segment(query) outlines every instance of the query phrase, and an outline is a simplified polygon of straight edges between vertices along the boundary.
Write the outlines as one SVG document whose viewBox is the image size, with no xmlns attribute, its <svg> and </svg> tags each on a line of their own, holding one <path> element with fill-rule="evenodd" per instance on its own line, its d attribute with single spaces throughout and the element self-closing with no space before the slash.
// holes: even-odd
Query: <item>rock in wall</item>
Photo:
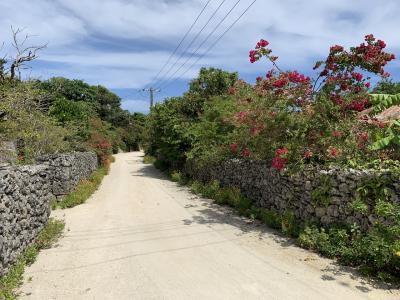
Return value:
<svg viewBox="0 0 400 300">
<path fill-rule="evenodd" d="M 75 153 L 51 155 L 38 159 L 39 164 L 35 165 L 21 166 L 10 166 L 0 169 L 0 276 L 4 274 L 8 268 L 18 257 L 34 240 L 38 234 L 43 228 L 47 222 L 51 211 L 50 205 L 53 198 L 70 192 L 75 188 L 79 181 L 89 176 L 97 167 L 97 157 L 95 153 L 87 152 L 82 153 L 74 152 Z"/>
</svg>

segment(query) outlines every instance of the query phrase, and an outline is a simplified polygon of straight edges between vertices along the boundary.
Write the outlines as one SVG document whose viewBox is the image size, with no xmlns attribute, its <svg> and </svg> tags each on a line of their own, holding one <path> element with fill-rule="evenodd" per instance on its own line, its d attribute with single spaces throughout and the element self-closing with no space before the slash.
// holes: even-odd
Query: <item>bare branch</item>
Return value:
<svg viewBox="0 0 400 300">
<path fill-rule="evenodd" d="M 19 39 L 20 34 L 25 30 L 18 28 L 16 30 L 12 27 L 11 27 L 13 35 L 13 40 L 12 44 L 16 51 L 16 55 L 13 59 L 10 68 L 10 78 L 12 81 L 15 77 L 16 72 L 18 72 L 18 78 L 21 79 L 21 75 L 20 70 L 25 68 L 25 63 L 32 61 L 38 58 L 37 52 L 47 47 L 47 44 L 40 45 L 36 46 L 24 46 L 27 41 L 31 36 L 26 34 L 23 39 Z"/>
</svg>

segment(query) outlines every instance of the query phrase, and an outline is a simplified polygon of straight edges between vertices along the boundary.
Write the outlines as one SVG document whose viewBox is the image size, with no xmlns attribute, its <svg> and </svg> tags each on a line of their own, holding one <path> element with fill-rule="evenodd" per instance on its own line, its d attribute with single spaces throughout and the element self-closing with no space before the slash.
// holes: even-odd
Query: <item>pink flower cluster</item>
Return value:
<svg viewBox="0 0 400 300">
<path fill-rule="evenodd" d="M 344 99 L 347 94 L 355 95 L 365 93 L 370 87 L 370 82 L 366 82 L 367 78 L 365 79 L 362 73 L 354 71 L 357 68 L 369 72 L 383 76 L 390 76 L 385 72 L 384 67 L 391 60 L 395 59 L 395 55 L 382 51 L 386 46 L 385 42 L 381 40 L 376 40 L 374 36 L 371 34 L 365 36 L 365 42 L 356 47 L 350 48 L 350 51 L 346 51 L 342 46 L 337 45 L 330 47 L 330 52 L 327 58 L 324 62 L 317 62 L 313 69 L 317 69 L 324 64 L 324 68 L 319 75 L 324 78 L 325 88 L 331 91 L 330 96 L 332 101 L 338 105 L 344 110 L 350 110 L 361 111 L 365 109 L 368 104 L 368 102 L 360 96 L 361 99 L 352 100 L 352 102 L 346 104 Z"/>
<path fill-rule="evenodd" d="M 309 83 L 310 81 L 310 77 L 306 77 L 302 74 L 301 74 L 296 71 L 291 71 L 293 72 L 288 73 L 288 75 L 290 82 L 297 83 Z"/>
<path fill-rule="evenodd" d="M 270 55 L 272 51 L 271 49 L 266 48 L 269 44 L 269 42 L 263 39 L 261 39 L 256 45 L 254 50 L 250 50 L 249 54 L 250 62 L 253 63 L 259 60 L 262 56 L 266 56 L 272 61 L 278 60 L 276 59 L 279 57 L 274 56 L 270 56 Z"/>
<path fill-rule="evenodd" d="M 288 160 L 287 158 L 288 150 L 286 147 L 282 147 L 284 148 L 277 149 L 275 158 L 272 161 L 272 168 L 279 170 L 283 169 Z"/>
</svg>

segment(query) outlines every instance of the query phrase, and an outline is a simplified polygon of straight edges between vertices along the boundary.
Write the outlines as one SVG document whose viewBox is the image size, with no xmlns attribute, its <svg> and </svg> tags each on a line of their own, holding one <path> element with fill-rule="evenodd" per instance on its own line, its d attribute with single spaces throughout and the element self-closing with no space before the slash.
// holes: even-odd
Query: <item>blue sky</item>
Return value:
<svg viewBox="0 0 400 300">
<path fill-rule="evenodd" d="M 0 0 L 0 40 L 5 42 L 0 56 L 13 56 L 13 50 L 10 46 L 11 31 L 10 26 L 25 28 L 25 32 L 33 35 L 31 39 L 32 44 L 48 43 L 48 48 L 41 52 L 39 59 L 32 64 L 32 69 L 25 72 L 25 76 L 45 79 L 54 76 L 62 76 L 84 80 L 91 84 L 101 84 L 121 95 L 123 108 L 133 111 L 148 112 L 148 95 L 137 91 L 149 85 L 207 1 L 203 0 L 21 0 L 15 6 L 15 0 Z M 279 62 L 282 68 L 302 71 L 311 76 L 314 62 L 325 57 L 331 44 L 340 44 L 345 46 L 358 45 L 366 34 L 372 33 L 377 37 L 386 41 L 388 51 L 400 58 L 400 0 L 306 0 L 258 0 L 251 9 L 211 52 L 202 59 L 180 79 L 156 95 L 156 101 L 161 101 L 168 96 L 180 95 L 187 87 L 188 81 L 195 76 L 201 66 L 212 66 L 238 72 L 241 78 L 252 82 L 257 75 L 264 75 L 269 66 L 263 63 L 249 64 L 248 51 L 261 38 L 269 40 L 274 53 L 280 57 Z M 220 10 L 178 65 L 184 61 L 238 0 L 225 0 Z M 242 0 L 211 39 L 199 50 L 200 54 L 218 37 L 253 0 Z M 183 46 L 187 45 L 223 0 L 212 0 Z M 394 80 L 400 81 L 400 59 L 389 64 L 387 69 L 393 76 Z M 181 53 L 178 51 L 171 61 L 176 61 Z M 159 82 L 153 84 L 158 87 Z"/>
</svg>

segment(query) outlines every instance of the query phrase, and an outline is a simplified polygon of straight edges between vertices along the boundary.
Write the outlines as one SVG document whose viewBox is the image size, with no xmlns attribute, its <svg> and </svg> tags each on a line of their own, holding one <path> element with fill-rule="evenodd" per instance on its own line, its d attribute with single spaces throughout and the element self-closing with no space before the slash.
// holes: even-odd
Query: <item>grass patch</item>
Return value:
<svg viewBox="0 0 400 300">
<path fill-rule="evenodd" d="M 109 169 L 106 167 L 101 167 L 93 172 L 89 178 L 80 182 L 74 191 L 61 200 L 63 201 L 56 203 L 52 203 L 52 208 L 59 208 L 64 209 L 73 207 L 83 203 L 96 191 L 101 183 L 104 176 L 108 174 Z"/>
<path fill-rule="evenodd" d="M 175 182 L 179 184 L 180 185 L 187 185 L 189 183 L 189 179 L 183 174 L 179 171 L 172 171 L 169 175 L 170 179 Z"/>
<path fill-rule="evenodd" d="M 15 263 L 11 267 L 6 275 L 0 278 L 0 299 L 10 300 L 18 298 L 14 291 L 23 283 L 23 275 L 25 267 L 31 265 L 35 260 L 40 250 L 50 248 L 58 239 L 61 235 L 64 229 L 64 222 L 59 220 L 49 219 L 49 220 L 45 227 L 39 234 L 35 241 L 31 246 L 27 248 Z"/>
<path fill-rule="evenodd" d="M 143 159 L 144 164 L 154 164 L 156 162 L 156 158 L 152 156 L 148 155 L 145 155 Z"/>
</svg>

